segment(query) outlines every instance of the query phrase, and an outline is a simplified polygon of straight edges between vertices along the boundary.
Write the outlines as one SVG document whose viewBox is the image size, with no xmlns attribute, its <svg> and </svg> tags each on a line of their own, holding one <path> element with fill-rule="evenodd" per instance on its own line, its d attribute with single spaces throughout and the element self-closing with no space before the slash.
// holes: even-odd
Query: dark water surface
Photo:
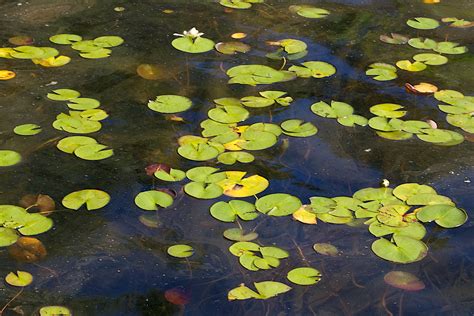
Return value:
<svg viewBox="0 0 474 316">
<path fill-rule="evenodd" d="M 394 315 L 471 315 L 474 311 L 474 253 L 472 216 L 461 228 L 449 230 L 430 225 L 425 240 L 430 250 L 425 260 L 407 265 L 396 265 L 376 257 L 369 248 L 374 238 L 365 228 L 330 224 L 304 225 L 285 218 L 263 216 L 242 225 L 248 230 L 257 229 L 260 244 L 278 246 L 291 252 L 279 268 L 256 272 L 245 270 L 228 250 L 231 243 L 222 237 L 223 230 L 237 225 L 219 222 L 209 215 L 209 208 L 215 201 L 197 200 L 180 192 L 172 208 L 156 212 L 161 227 L 154 229 L 144 226 L 137 218 L 146 213 L 135 206 L 134 198 L 139 192 L 151 189 L 154 185 L 143 169 L 151 163 L 164 162 L 183 170 L 202 165 L 216 166 L 215 160 L 203 163 L 186 160 L 176 153 L 178 137 L 187 134 L 200 135 L 200 125 L 215 98 L 255 95 L 262 90 L 284 90 L 295 99 L 291 106 L 253 112 L 248 122 L 280 122 L 293 117 L 310 121 L 319 128 L 318 135 L 307 138 L 291 138 L 266 150 L 254 152 L 256 160 L 250 165 L 218 166 L 228 170 L 243 170 L 266 177 L 271 183 L 265 194 L 280 192 L 294 194 L 306 203 L 309 197 L 349 195 L 362 188 L 378 186 L 382 178 L 390 179 L 392 186 L 407 182 L 429 184 L 471 213 L 473 209 L 474 148 L 471 141 L 447 148 L 416 140 L 392 141 L 379 138 L 370 128 L 348 128 L 310 113 L 309 104 L 322 100 L 339 100 L 353 105 L 358 114 L 370 117 L 369 106 L 380 103 L 399 103 L 407 107 L 410 119 L 433 119 L 441 128 L 456 129 L 447 123 L 434 98 L 405 93 L 404 82 L 425 81 L 472 96 L 474 84 L 474 54 L 450 55 L 448 64 L 418 73 L 399 72 L 399 79 L 387 82 L 376 82 L 364 74 L 366 66 L 374 62 L 393 62 L 411 57 L 414 49 L 380 43 L 378 35 L 394 32 L 416 36 L 418 32 L 404 24 L 409 17 L 424 16 L 439 19 L 448 15 L 474 21 L 474 2 L 470 0 L 443 0 L 438 5 L 428 5 L 419 0 L 304 1 L 332 11 L 327 19 L 304 19 L 289 13 L 288 6 L 297 2 L 268 0 L 249 9 L 224 13 L 224 7 L 213 1 L 142 1 L 78 0 L 51 1 L 36 0 L 28 2 L 0 1 L 0 40 L 3 47 L 10 46 L 7 39 L 16 35 L 32 35 L 37 46 L 54 46 L 48 40 L 50 35 L 73 32 L 89 39 L 104 35 L 118 35 L 125 39 L 124 45 L 114 48 L 110 58 L 91 60 L 81 58 L 67 46 L 58 47 L 62 53 L 72 57 L 72 63 L 60 68 L 40 68 L 29 61 L 0 59 L 0 69 L 15 70 L 18 78 L 0 83 L 0 148 L 16 150 L 24 156 L 21 164 L 0 170 L 0 204 L 16 204 L 24 194 L 41 193 L 50 195 L 59 203 L 67 193 L 86 188 L 100 188 L 112 196 L 111 204 L 95 212 L 62 210 L 53 214 L 54 229 L 37 237 L 46 245 L 48 256 L 37 264 L 18 263 L 9 256 L 5 248 L 0 248 L 0 277 L 16 270 L 27 270 L 36 278 L 9 307 L 21 306 L 25 315 L 32 315 L 43 305 L 66 305 L 77 315 L 385 315 L 389 309 Z M 73 88 L 85 96 L 99 99 L 110 116 L 92 137 L 114 148 L 115 156 L 96 162 L 82 160 L 56 150 L 54 141 L 69 134 L 53 129 L 51 124 L 57 114 L 66 111 L 62 103 L 54 103 L 44 98 L 53 88 Z M 336 75 L 325 79 L 303 79 L 257 87 L 228 85 L 223 69 L 242 64 L 263 64 L 279 68 L 282 62 L 266 59 L 265 54 L 273 49 L 264 42 L 284 38 L 301 39 L 309 45 L 309 54 L 300 61 L 320 60 L 332 63 L 337 69 Z M 286 272 L 301 265 L 303 258 L 323 273 L 323 281 L 312 287 L 294 286 L 292 291 L 269 300 L 227 301 L 227 292 L 241 283 L 269 280 L 286 282 Z M 194 26 L 214 41 L 228 41 L 235 31 L 249 34 L 244 41 L 253 47 L 249 53 L 230 56 L 212 52 L 191 55 L 175 50 L 170 44 L 175 34 Z M 195 104 L 191 110 L 182 113 L 185 123 L 171 121 L 147 108 L 148 100 L 163 94 L 176 94 L 190 97 Z M 418 292 L 404 292 L 386 285 L 382 276 L 394 269 L 413 273 L 426 283 L 426 289 Z M 429 32 L 432 39 L 458 41 L 474 51 L 474 30 L 443 27 Z M 166 248 L 175 243 L 189 243 L 197 251 L 188 262 L 168 257 Z M 162 80 L 147 81 L 136 74 L 136 67 L 143 63 L 160 65 L 166 72 Z M 173 287 L 181 287 L 192 296 L 189 304 L 179 307 L 166 301 L 163 293 Z M 43 132 L 33 137 L 16 136 L 11 131 L 14 126 L 34 121 L 43 127 Z M 341 256 L 322 257 L 311 249 L 316 242 L 329 242 L 341 249 Z M 3 284 L 0 288 L 0 305 L 5 304 L 18 290 Z M 180 191 L 180 184 L 164 185 Z M 3 315 L 19 315 L 8 308 Z M 124 6 L 125 12 L 113 11 L 116 6 Z M 163 13 L 164 9 L 175 10 L 170 14 Z"/>
</svg>

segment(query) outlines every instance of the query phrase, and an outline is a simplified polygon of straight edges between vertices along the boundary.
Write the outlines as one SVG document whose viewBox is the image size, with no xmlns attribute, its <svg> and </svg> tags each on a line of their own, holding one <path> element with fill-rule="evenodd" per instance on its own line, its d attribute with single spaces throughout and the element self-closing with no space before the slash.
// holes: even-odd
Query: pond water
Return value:
<svg viewBox="0 0 474 316">
<path fill-rule="evenodd" d="M 274 193 L 289 193 L 308 205 L 310 197 L 351 196 L 360 189 L 380 186 L 383 179 L 389 179 L 391 189 L 404 183 L 417 183 L 431 186 L 470 215 L 473 208 L 474 154 L 473 135 L 449 124 L 433 95 L 407 93 L 405 83 L 431 82 L 441 90 L 456 90 L 467 96 L 474 94 L 474 28 L 456 28 L 444 23 L 432 30 L 414 29 L 405 23 L 414 17 L 474 19 L 474 1 L 462 0 L 428 4 L 420 0 L 376 0 L 303 1 L 307 4 L 331 11 L 327 17 L 312 19 L 290 12 L 288 7 L 299 2 L 268 0 L 246 9 L 229 9 L 214 1 L 116 1 L 76 0 L 50 1 L 37 0 L 25 2 L 0 1 L 2 47 L 14 47 L 7 39 L 22 35 L 33 38 L 35 46 L 55 48 L 72 60 L 62 67 L 42 67 L 24 59 L 0 59 L 0 68 L 16 72 L 16 78 L 0 82 L 0 149 L 17 151 L 23 157 L 20 163 L 0 169 L 0 204 L 17 205 L 26 194 L 49 194 L 56 202 L 56 211 L 49 216 L 55 227 L 35 237 L 43 243 L 48 253 L 42 260 L 30 263 L 15 260 L 6 247 L 0 248 L 0 277 L 17 270 L 30 272 L 35 279 L 5 309 L 3 315 L 37 315 L 41 306 L 66 305 L 74 315 L 472 315 L 474 311 L 474 256 L 472 216 L 460 227 L 449 229 L 428 222 L 423 240 L 430 250 L 422 260 L 402 265 L 377 257 L 370 247 L 376 239 L 359 218 L 347 225 L 319 222 L 315 225 L 303 224 L 287 216 L 278 217 L 262 214 L 253 220 L 227 224 L 212 217 L 208 209 L 218 201 L 230 201 L 224 196 L 209 200 L 193 198 L 182 191 L 186 181 L 166 182 L 147 175 L 145 167 L 161 162 L 184 171 L 201 166 L 243 171 L 266 178 L 270 185 L 258 198 Z M 264 90 L 283 90 L 294 99 L 289 106 L 274 105 L 263 108 L 248 108 L 250 115 L 241 126 L 261 122 L 279 124 L 292 118 L 315 124 L 319 133 L 309 137 L 292 137 L 282 134 L 276 144 L 264 150 L 251 151 L 255 158 L 252 163 L 221 164 L 215 159 L 192 161 L 177 154 L 179 136 L 201 134 L 201 124 L 217 98 L 256 96 Z M 416 135 L 403 141 L 381 138 L 370 126 L 345 127 L 334 119 L 317 116 L 310 110 L 313 103 L 334 100 L 350 104 L 358 115 L 371 118 L 370 106 L 383 103 L 402 104 L 407 113 L 403 120 L 435 121 L 438 128 L 458 132 L 466 141 L 452 146 L 441 146 L 420 140 Z M 99 131 L 87 135 L 114 149 L 111 158 L 95 161 L 84 160 L 56 149 L 57 141 L 72 134 L 52 127 L 57 115 L 68 111 L 65 101 L 51 101 L 45 96 L 53 90 L 63 88 L 78 90 L 85 97 L 98 99 L 108 115 Z M 414 72 L 398 69 L 395 80 L 378 81 L 365 74 L 369 65 L 378 62 L 391 64 L 428 51 L 380 42 L 379 35 L 392 33 L 457 42 L 470 50 L 463 54 L 446 54 L 449 63 Z M 228 83 L 227 69 L 240 65 L 258 64 L 284 70 L 307 61 L 322 61 L 332 64 L 338 72 L 323 78 L 303 78 L 254 86 Z M 228 249 L 234 243 L 222 236 L 226 229 L 240 227 L 258 233 L 258 245 L 279 247 L 290 253 L 276 268 L 249 272 Z M 78 34 L 87 40 L 106 35 L 121 36 L 125 43 L 113 48 L 109 58 L 85 59 L 69 46 L 50 43 L 49 36 L 63 33 Z M 240 41 L 251 46 L 249 52 L 226 55 L 213 50 L 194 54 L 179 51 L 171 45 L 177 34 L 195 27 L 207 38 L 217 42 Z M 228 300 L 228 292 L 242 283 L 253 289 L 253 282 L 280 281 L 293 289 L 270 299 Z M 65 209 L 60 202 L 68 193 L 85 189 L 100 189 L 112 197 L 106 206 L 94 211 Z M 144 211 L 133 202 L 138 193 L 156 188 L 170 188 L 178 193 L 170 207 L 156 211 Z M 160 95 L 181 95 L 193 100 L 193 107 L 174 116 L 149 110 L 146 103 Z M 266 42 L 293 38 L 307 43 L 307 55 L 295 60 L 271 59 L 264 56 L 277 49 Z M 426 285 L 421 291 L 406 291 L 387 285 L 383 276 L 394 270 L 411 273 Z M 309 265 L 322 273 L 321 281 L 311 286 L 294 285 L 286 278 L 288 271 Z M 185 259 L 171 257 L 166 250 L 174 244 L 192 245 L 195 254 Z M 35 136 L 14 135 L 13 127 L 28 123 L 39 124 L 43 130 Z M 136 73 L 140 64 L 156 65 L 157 80 L 147 80 Z M 5 304 L 21 290 L 4 283 L 0 288 L 0 305 Z M 312 250 L 315 243 L 330 243 L 340 251 L 334 256 L 326 256 Z M 247 37 L 236 41 L 230 37 L 235 32 L 247 33 Z M 255 196 L 242 198 L 254 204 Z M 144 225 L 143 214 L 153 225 Z M 173 304 L 178 299 L 187 304 Z"/>
</svg>

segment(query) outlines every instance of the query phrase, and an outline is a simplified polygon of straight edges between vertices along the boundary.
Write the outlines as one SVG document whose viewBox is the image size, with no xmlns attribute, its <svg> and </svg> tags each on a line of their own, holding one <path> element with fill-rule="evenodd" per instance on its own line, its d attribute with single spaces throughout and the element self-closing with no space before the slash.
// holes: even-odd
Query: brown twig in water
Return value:
<svg viewBox="0 0 474 316">
<path fill-rule="evenodd" d="M 0 311 L 0 316 L 4 314 L 3 313 L 5 310 L 9 305 L 11 303 L 23 292 L 24 288 L 23 286 L 18 293 L 11 299 L 6 303 Z"/>
<path fill-rule="evenodd" d="M 188 268 L 190 275 L 191 280 L 193 276 L 191 265 L 189 260 L 187 259 L 189 258 L 185 258 Z"/>
<path fill-rule="evenodd" d="M 392 312 L 387 308 L 386 304 L 386 300 L 385 300 L 387 292 L 387 288 L 386 286 L 384 293 L 382 297 L 381 303 L 383 307 L 387 314 L 387 315 L 392 316 L 394 316 Z"/>
<path fill-rule="evenodd" d="M 354 285 L 355 286 L 359 288 L 365 288 L 365 287 L 356 282 L 355 277 L 354 279 L 354 275 L 355 274 L 351 273 L 351 278 L 352 282 Z"/>
<path fill-rule="evenodd" d="M 404 292 L 402 292 L 401 296 L 400 294 L 399 304 L 398 315 L 401 316 L 402 316 L 403 308 L 403 302 L 404 296 Z"/>
</svg>

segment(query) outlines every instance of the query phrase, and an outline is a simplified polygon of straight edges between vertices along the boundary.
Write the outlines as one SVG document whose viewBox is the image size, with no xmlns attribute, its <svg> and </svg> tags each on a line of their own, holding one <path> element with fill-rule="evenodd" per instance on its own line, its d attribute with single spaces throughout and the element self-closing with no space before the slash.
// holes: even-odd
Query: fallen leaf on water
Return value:
<svg viewBox="0 0 474 316">
<path fill-rule="evenodd" d="M 8 247 L 8 251 L 11 257 L 18 261 L 32 263 L 40 260 L 44 258 L 47 254 L 46 248 L 41 241 L 36 238 L 30 237 L 20 237 L 15 244 Z"/>
<path fill-rule="evenodd" d="M 55 202 L 50 196 L 41 194 L 35 195 L 30 194 L 23 196 L 19 202 L 20 206 L 27 208 L 29 212 L 38 212 L 44 215 L 48 215 L 55 210 Z"/>
<path fill-rule="evenodd" d="M 171 168 L 169 165 L 161 163 L 155 163 L 157 164 L 152 164 L 148 165 L 145 169 L 146 174 L 149 176 L 153 176 L 155 172 L 159 170 L 163 170 L 169 173 Z"/>
<path fill-rule="evenodd" d="M 147 80 L 158 80 L 162 75 L 159 70 L 157 66 L 150 64 L 140 64 L 137 68 L 136 70 L 138 75 L 143 78 Z"/>
<path fill-rule="evenodd" d="M 15 36 L 8 39 L 8 40 L 11 44 L 21 46 L 25 46 L 33 44 L 34 41 L 32 37 L 28 36 Z"/>
<path fill-rule="evenodd" d="M 414 85 L 409 84 L 411 83 L 405 83 L 405 88 L 410 92 L 417 94 L 430 94 L 434 93 L 438 91 L 438 87 L 434 85 L 429 83 L 421 82 L 421 83 Z"/>
<path fill-rule="evenodd" d="M 391 271 L 384 276 L 384 282 L 394 287 L 408 291 L 417 291 L 421 290 L 425 288 L 425 284 L 414 275 L 410 273 L 401 271 Z"/>
<path fill-rule="evenodd" d="M 310 212 L 306 209 L 307 207 L 308 206 L 304 205 L 303 206 L 293 213 L 292 215 L 294 219 L 302 223 L 309 224 L 317 224 L 317 218 L 315 213 Z"/>
<path fill-rule="evenodd" d="M 0 80 L 8 80 L 12 79 L 16 76 L 15 72 L 8 70 L 0 70 Z"/>
</svg>

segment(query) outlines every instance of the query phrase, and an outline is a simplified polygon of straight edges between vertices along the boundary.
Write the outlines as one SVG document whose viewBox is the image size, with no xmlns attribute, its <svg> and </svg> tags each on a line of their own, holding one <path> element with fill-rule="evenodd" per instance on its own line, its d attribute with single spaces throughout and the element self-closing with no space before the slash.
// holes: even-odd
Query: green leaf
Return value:
<svg viewBox="0 0 474 316">
<path fill-rule="evenodd" d="M 444 143 L 449 141 L 453 139 L 452 135 L 449 131 L 441 129 L 424 129 L 422 134 L 417 134 L 417 137 L 422 140 L 426 142 L 437 143 Z"/>
<path fill-rule="evenodd" d="M 393 140 L 405 140 L 411 138 L 413 135 L 414 134 L 402 131 L 394 131 L 388 132 L 376 131 L 376 134 L 381 137 L 386 139 Z"/>
<path fill-rule="evenodd" d="M 76 98 L 72 99 L 69 99 L 70 103 L 67 104 L 70 109 L 79 110 L 87 110 L 94 109 L 100 106 L 100 102 L 98 100 L 91 98 Z"/>
<path fill-rule="evenodd" d="M 176 113 L 184 111 L 188 109 L 192 106 L 192 101 L 186 97 L 175 95 L 160 95 L 153 101 L 150 100 L 148 103 L 148 107 L 152 110 L 157 112 L 170 114 L 171 113 Z"/>
<path fill-rule="evenodd" d="M 235 256 L 239 257 L 245 254 L 252 254 L 260 250 L 260 246 L 258 244 L 251 242 L 245 241 L 241 241 L 243 242 L 237 242 L 232 245 L 229 247 L 229 251 Z"/>
<path fill-rule="evenodd" d="M 368 124 L 370 127 L 379 131 L 388 132 L 400 131 L 402 127 L 403 121 L 398 119 L 394 119 L 388 120 L 388 119 L 384 117 L 380 117 L 376 116 L 378 117 L 373 117 L 369 119 Z M 399 111 L 396 112 L 391 114 L 394 115 L 400 115 Z"/>
<path fill-rule="evenodd" d="M 417 194 L 409 197 L 405 202 L 406 204 L 411 205 L 428 205 L 445 204 L 454 205 L 454 204 L 451 199 L 445 196 L 439 195 L 435 193 L 417 193 Z"/>
<path fill-rule="evenodd" d="M 100 36 L 102 37 L 98 37 L 93 40 L 94 45 L 101 47 L 109 48 L 111 47 L 115 47 L 120 45 L 124 42 L 123 38 L 122 38 L 118 36 Z"/>
<path fill-rule="evenodd" d="M 284 40 L 280 40 L 276 43 L 279 43 L 280 45 L 284 50 L 286 52 L 289 54 L 294 54 L 302 52 L 306 50 L 307 48 L 307 44 L 302 41 L 294 39 L 282 39 Z"/>
<path fill-rule="evenodd" d="M 233 289 L 228 292 L 228 299 L 229 301 L 238 300 L 244 300 L 252 298 L 261 299 L 262 299 L 262 296 L 254 291 L 250 289 L 243 284 L 241 284 L 241 285 Z M 223 1 L 233 1 L 231 0 L 221 0 L 221 4 L 222 2 Z"/>
<path fill-rule="evenodd" d="M 291 5 L 289 8 L 290 11 L 299 15 L 303 17 L 314 19 L 325 18 L 331 13 L 327 10 L 323 9 L 311 6 L 312 5 Z"/>
<path fill-rule="evenodd" d="M 102 160 L 110 157 L 114 154 L 112 149 L 108 149 L 107 150 L 108 146 L 100 144 L 89 144 L 87 145 L 83 145 L 74 150 L 74 155 L 82 159 L 95 161 L 96 160 Z"/>
<path fill-rule="evenodd" d="M 465 19 L 460 19 L 453 17 L 449 17 L 445 18 L 442 18 L 442 22 L 449 23 L 450 23 L 449 25 L 450 27 L 463 28 L 468 28 L 473 26 L 474 24 L 473 22 L 464 20 Z"/>
<path fill-rule="evenodd" d="M 422 260 L 426 256 L 428 249 L 426 245 L 421 241 L 411 238 L 403 236 L 399 236 L 395 234 L 392 238 L 394 242 L 393 243 L 384 238 L 380 238 L 372 243 L 372 251 L 378 256 L 383 259 L 394 262 L 399 263 L 405 264 Z"/>
<path fill-rule="evenodd" d="M 326 243 L 316 243 L 313 245 L 313 249 L 318 253 L 322 255 L 331 256 L 337 256 L 339 253 L 339 251 L 334 245 Z"/>
<path fill-rule="evenodd" d="M 267 257 L 271 257 L 279 259 L 289 258 L 289 253 L 285 250 L 282 249 L 278 247 L 270 246 L 266 246 L 268 247 L 260 247 L 260 249 L 259 250 L 264 258 Z"/>
<path fill-rule="evenodd" d="M 223 6 L 236 9 L 247 9 L 251 7 L 253 5 L 249 2 L 251 1 L 239 0 L 220 0 L 219 4 L 220 3 Z"/>
<path fill-rule="evenodd" d="M 231 68 L 227 71 L 227 75 L 230 77 L 229 84 L 245 84 L 254 86 L 258 84 L 269 84 L 277 82 L 288 81 L 294 79 L 295 75 L 292 72 L 276 70 L 270 67 L 262 65 L 240 65 Z"/>
<path fill-rule="evenodd" d="M 53 227 L 53 221 L 49 218 L 42 215 L 38 213 L 34 213 L 32 214 L 26 213 L 24 220 L 23 227 L 19 228 L 18 230 L 21 234 L 26 236 L 37 235 L 45 232 L 49 230 Z"/>
<path fill-rule="evenodd" d="M 269 281 L 265 281 L 261 282 L 255 282 L 254 285 L 258 292 L 263 298 L 263 299 L 267 299 L 289 291 L 292 288 L 287 285 L 279 282 Z"/>
<path fill-rule="evenodd" d="M 438 21 L 430 18 L 420 17 L 418 17 L 413 19 L 407 20 L 407 25 L 411 27 L 416 29 L 425 30 L 436 29 L 440 25 Z"/>
<path fill-rule="evenodd" d="M 248 52 L 251 48 L 250 46 L 244 43 L 236 41 L 233 41 L 229 42 L 222 42 L 218 43 L 215 45 L 215 49 L 219 52 L 223 54 L 230 55 L 236 54 L 237 52 L 244 53 Z"/>
<path fill-rule="evenodd" d="M 301 120 L 295 119 L 291 119 L 293 120 L 287 120 L 281 123 L 281 127 L 283 131 L 284 134 L 289 136 L 296 137 L 307 137 L 315 135 L 318 131 L 317 129 L 313 124 L 309 122 L 305 123 Z"/>
<path fill-rule="evenodd" d="M 67 45 L 73 44 L 74 42 L 78 42 L 82 40 L 82 37 L 78 35 L 72 34 L 58 34 L 53 36 L 52 36 L 48 39 L 52 42 L 56 44 Z"/>
<path fill-rule="evenodd" d="M 349 127 L 353 127 L 357 125 L 362 126 L 366 126 L 368 123 L 368 119 L 362 116 L 358 115 L 349 115 L 347 116 L 338 118 L 337 121 L 342 125 Z"/>
<path fill-rule="evenodd" d="M 184 186 L 184 191 L 189 195 L 196 198 L 201 199 L 213 199 L 218 197 L 222 195 L 223 191 L 221 187 L 217 184 L 213 183 L 208 184 L 199 182 L 190 182 Z"/>
<path fill-rule="evenodd" d="M 72 49 L 77 50 L 83 52 L 91 52 L 104 49 L 99 46 L 95 45 L 94 41 L 92 40 L 82 40 L 84 41 L 79 41 L 72 44 L 71 47 Z M 109 51 L 110 53 L 110 50 L 106 50 Z"/>
<path fill-rule="evenodd" d="M 382 103 L 384 104 L 379 104 L 375 105 L 370 108 L 370 112 L 380 117 L 391 118 L 399 118 L 404 116 L 407 112 L 405 111 L 401 111 L 404 107 L 398 104 L 388 103 Z"/>
<path fill-rule="evenodd" d="M 236 163 L 236 162 L 245 163 L 249 163 L 253 162 L 255 158 L 252 154 L 246 152 L 242 152 L 238 151 L 240 152 L 227 152 L 220 154 L 217 158 L 218 161 L 224 164 L 228 165 L 232 165 Z"/>
<path fill-rule="evenodd" d="M 17 273 L 11 272 L 5 277 L 5 281 L 10 285 L 14 286 L 21 287 L 27 286 L 32 283 L 33 279 L 33 276 L 29 273 L 25 271 L 17 271 Z"/>
<path fill-rule="evenodd" d="M 298 77 L 307 78 L 311 77 L 318 78 L 322 78 L 331 76 L 336 73 L 336 68 L 332 65 L 328 63 L 320 61 L 310 61 L 300 64 L 303 66 L 292 66 L 287 70 L 294 72 Z"/>
<path fill-rule="evenodd" d="M 66 101 L 78 98 L 80 97 L 80 93 L 78 91 L 70 89 L 57 89 L 52 91 L 52 92 L 47 94 L 47 98 L 51 100 L 58 101 Z"/>
<path fill-rule="evenodd" d="M 437 54 L 425 53 L 421 53 L 423 54 L 418 54 L 414 56 L 413 57 L 414 61 L 421 62 L 428 65 L 442 65 L 447 63 L 449 59 L 442 55 Z"/>
<path fill-rule="evenodd" d="M 413 38 L 408 41 L 408 43 L 409 45 L 415 48 L 420 49 L 425 49 L 430 50 L 436 48 L 437 44 L 437 42 L 431 39 L 427 38 Z"/>
<path fill-rule="evenodd" d="M 254 240 L 258 238 L 258 234 L 254 232 L 249 232 L 251 233 L 246 234 L 239 228 L 231 228 L 224 231 L 223 236 L 227 239 L 233 241 L 250 241 Z"/>
<path fill-rule="evenodd" d="M 331 105 L 329 105 L 325 102 L 321 101 L 320 102 L 314 103 L 311 107 L 312 112 L 320 116 L 330 118 L 341 118 L 349 116 L 353 114 L 354 110 L 352 106 L 346 103 L 342 102 L 335 101 L 331 101 Z"/>
<path fill-rule="evenodd" d="M 97 59 L 106 58 L 110 56 L 112 50 L 104 48 L 99 48 L 99 49 L 88 52 L 85 52 L 78 54 L 82 57 L 88 59 Z"/>
<path fill-rule="evenodd" d="M 53 127 L 56 129 L 65 131 L 70 133 L 85 134 L 92 133 L 100 130 L 102 126 L 100 122 L 90 120 L 86 118 L 81 117 L 79 112 L 73 112 L 71 111 L 69 115 L 62 113 L 58 115 L 53 123 Z"/>
<path fill-rule="evenodd" d="M 15 230 L 10 228 L 8 228 L 0 227 L 0 247 L 4 247 L 9 246 L 15 243 L 19 237 Z M 0 216 L 1 218 L 1 214 L 0 212 Z"/>
<path fill-rule="evenodd" d="M 418 222 L 409 222 L 406 226 L 394 227 L 386 225 L 377 221 L 375 221 L 369 225 L 369 232 L 373 234 L 374 236 L 379 237 L 394 234 L 401 236 L 409 237 L 414 239 L 421 240 L 426 234 L 426 230 L 424 226 Z"/>
<path fill-rule="evenodd" d="M 14 165 L 19 163 L 22 159 L 20 154 L 14 151 L 10 150 L 0 150 L 0 167 L 5 167 Z"/>
<path fill-rule="evenodd" d="M 245 197 L 252 196 L 258 194 L 262 192 L 267 188 L 269 184 L 268 180 L 258 175 L 253 175 L 245 178 L 246 172 L 238 171 L 225 171 L 226 178 L 216 183 L 222 188 L 224 194 L 228 196 L 235 197 Z"/>
<path fill-rule="evenodd" d="M 215 158 L 220 154 L 219 150 L 212 146 L 208 144 L 204 143 L 200 143 L 196 144 L 189 144 L 183 145 L 178 148 L 178 154 L 187 159 L 197 161 L 203 161 Z"/>
<path fill-rule="evenodd" d="M 39 311 L 40 315 L 41 316 L 71 316 L 72 314 L 70 310 L 66 307 L 62 306 L 43 306 L 45 307 L 41 307 Z"/>
<path fill-rule="evenodd" d="M 228 124 L 235 123 L 243 121 L 247 119 L 249 115 L 249 113 L 246 109 L 241 106 L 219 106 L 208 111 L 208 116 L 215 121 L 222 123 Z"/>
<path fill-rule="evenodd" d="M 97 144 L 97 141 L 93 138 L 85 136 L 69 136 L 71 137 L 66 137 L 60 140 L 57 144 L 57 148 L 62 151 L 66 153 L 72 154 L 78 148 L 82 146 L 94 144 Z"/>
<path fill-rule="evenodd" d="M 290 215 L 301 207 L 302 203 L 297 197 L 287 194 L 282 193 L 273 194 L 267 195 L 257 200 L 256 205 L 257 210 L 265 214 L 273 216 L 283 216 Z"/>
<path fill-rule="evenodd" d="M 425 70 L 427 67 L 424 63 L 417 61 L 416 60 L 413 64 L 411 61 L 407 60 L 401 60 L 396 63 L 397 68 L 398 67 L 404 70 L 413 72 L 417 72 Z"/>
<path fill-rule="evenodd" d="M 275 100 L 262 97 L 253 96 L 249 96 L 241 99 L 243 105 L 247 107 L 257 108 L 261 108 L 270 106 L 274 104 Z"/>
<path fill-rule="evenodd" d="M 467 47 L 463 46 L 459 46 L 459 44 L 454 42 L 439 42 L 434 49 L 435 51 L 440 53 L 443 54 L 463 54 L 467 52 L 468 51 Z"/>
<path fill-rule="evenodd" d="M 194 250 L 191 246 L 182 244 L 181 244 L 171 246 L 167 249 L 167 253 L 171 256 L 178 258 L 186 258 L 191 256 L 194 254 Z"/>
<path fill-rule="evenodd" d="M 287 276 L 288 280 L 296 284 L 301 285 L 313 285 L 317 283 L 321 280 L 321 275 L 320 271 L 310 267 L 303 267 L 301 268 L 296 268 L 288 272 Z"/>
<path fill-rule="evenodd" d="M 407 36 L 395 33 L 390 33 L 391 36 L 385 35 L 380 35 L 379 39 L 383 42 L 391 44 L 395 44 L 400 45 L 405 44 L 409 41 L 409 37 L 407 37 Z"/>
<path fill-rule="evenodd" d="M 406 183 L 398 186 L 393 190 L 393 195 L 400 199 L 400 200 L 405 201 L 409 198 L 418 194 L 422 194 L 426 193 L 431 194 L 437 194 L 435 190 L 430 186 L 426 185 L 422 185 L 415 183 Z"/>
<path fill-rule="evenodd" d="M 141 192 L 135 197 L 135 204 L 140 208 L 144 210 L 158 210 L 159 207 L 166 208 L 173 204 L 173 197 L 166 193 L 160 191 L 152 190 Z"/>
<path fill-rule="evenodd" d="M 154 174 L 155 177 L 161 180 L 171 182 L 179 181 L 183 180 L 186 176 L 186 174 L 184 171 L 177 169 L 170 168 L 169 172 L 166 171 L 162 169 L 156 171 Z"/>
<path fill-rule="evenodd" d="M 458 227 L 465 223 L 468 217 L 465 211 L 457 208 L 451 205 L 441 204 L 431 205 L 423 207 L 419 210 L 416 214 L 417 219 L 423 222 L 430 222 L 434 221 L 440 226 L 446 228 L 453 228 Z"/>
<path fill-rule="evenodd" d="M 202 37 L 198 37 L 194 39 L 188 36 L 183 36 L 185 37 L 180 37 L 173 40 L 171 44 L 175 48 L 181 51 L 189 53 L 203 53 L 209 51 L 213 49 L 215 44 L 212 40 Z"/>
<path fill-rule="evenodd" d="M 370 70 L 369 68 L 366 72 L 366 75 L 370 76 L 374 76 L 373 79 L 379 81 L 388 81 L 397 78 L 397 73 L 396 75 L 397 68 L 389 64 L 383 63 L 374 63 L 370 65 L 369 66 Z"/>
<path fill-rule="evenodd" d="M 35 135 L 41 132 L 42 131 L 40 126 L 35 124 L 23 124 L 15 127 L 13 131 L 15 134 L 23 136 L 30 136 Z"/>
<path fill-rule="evenodd" d="M 110 200 L 110 196 L 105 192 L 100 190 L 92 189 L 86 189 L 84 190 L 76 191 L 69 194 L 64 197 L 62 201 L 63 206 L 69 209 L 78 210 L 81 206 L 86 205 L 87 210 L 94 210 L 99 209 L 107 205 Z"/>
<path fill-rule="evenodd" d="M 221 221 L 226 222 L 234 222 L 236 219 L 238 217 L 246 221 L 252 220 L 258 217 L 258 214 L 255 209 L 254 205 L 245 201 L 236 200 L 232 200 L 228 202 L 221 201 L 211 205 L 210 212 L 213 217 Z"/>
<path fill-rule="evenodd" d="M 213 177 L 213 181 L 209 181 L 211 175 L 220 170 L 218 168 L 203 166 L 201 167 L 197 167 L 190 169 L 186 172 L 186 177 L 190 180 L 196 182 L 204 182 L 206 183 L 217 182 L 226 178 L 225 174 L 224 173 L 220 173 L 218 177 L 219 178 Z"/>
</svg>

